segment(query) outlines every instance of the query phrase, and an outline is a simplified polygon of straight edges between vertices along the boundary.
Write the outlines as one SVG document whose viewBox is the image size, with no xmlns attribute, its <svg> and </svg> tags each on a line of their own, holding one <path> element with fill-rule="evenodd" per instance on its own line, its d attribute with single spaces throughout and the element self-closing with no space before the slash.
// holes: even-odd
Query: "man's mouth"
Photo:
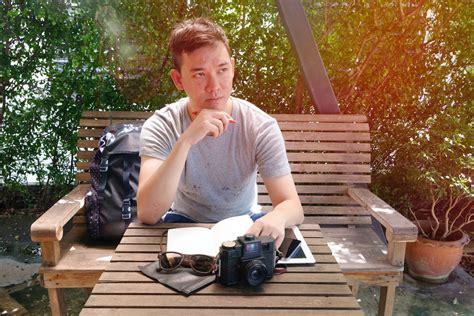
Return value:
<svg viewBox="0 0 474 316">
<path fill-rule="evenodd" d="M 215 98 L 208 98 L 207 101 L 216 101 L 222 99 L 222 97 L 219 97 Z"/>
</svg>

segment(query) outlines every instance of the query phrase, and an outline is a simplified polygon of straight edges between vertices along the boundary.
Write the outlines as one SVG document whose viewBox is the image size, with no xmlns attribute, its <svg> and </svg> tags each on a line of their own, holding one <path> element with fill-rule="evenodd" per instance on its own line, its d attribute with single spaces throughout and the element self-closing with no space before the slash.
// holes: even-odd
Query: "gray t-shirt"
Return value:
<svg viewBox="0 0 474 316">
<path fill-rule="evenodd" d="M 263 178 L 275 177 L 290 174 L 290 168 L 286 154 L 284 140 L 276 120 L 251 103 L 231 96 L 232 106 L 232 116 L 238 123 L 229 124 L 228 128 L 220 137 L 216 138 L 207 136 L 190 149 L 178 186 L 176 196 L 171 207 L 175 211 L 200 222 L 215 222 L 233 216 L 247 214 L 258 209 L 256 180 L 257 168 Z M 166 160 L 176 142 L 182 133 L 187 129 L 191 122 L 187 109 L 188 98 L 183 98 L 156 111 L 144 124 L 141 135 L 140 148 L 140 156 L 148 156 Z"/>
</svg>

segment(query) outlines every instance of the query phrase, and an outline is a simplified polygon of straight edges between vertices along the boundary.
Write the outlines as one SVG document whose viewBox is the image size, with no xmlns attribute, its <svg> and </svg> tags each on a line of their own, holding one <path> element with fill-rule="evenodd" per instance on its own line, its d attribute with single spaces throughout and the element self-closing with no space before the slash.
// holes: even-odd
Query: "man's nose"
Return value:
<svg viewBox="0 0 474 316">
<path fill-rule="evenodd" d="M 206 87 L 206 91 L 210 93 L 214 93 L 218 92 L 219 88 L 219 84 L 217 76 L 214 74 L 210 74 L 212 75 L 209 75 Z"/>
</svg>

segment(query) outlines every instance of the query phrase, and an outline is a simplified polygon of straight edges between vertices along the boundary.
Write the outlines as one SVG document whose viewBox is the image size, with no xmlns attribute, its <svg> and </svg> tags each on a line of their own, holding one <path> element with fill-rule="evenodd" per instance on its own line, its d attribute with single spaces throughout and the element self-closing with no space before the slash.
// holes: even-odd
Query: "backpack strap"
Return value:
<svg viewBox="0 0 474 316">
<path fill-rule="evenodd" d="M 104 192 L 107 182 L 108 160 L 108 155 L 103 155 L 100 162 L 99 169 L 100 174 L 99 181 L 99 186 L 97 190 L 99 200 L 102 200 L 104 197 Z"/>
<path fill-rule="evenodd" d="M 130 185 L 130 179 L 131 169 L 133 165 L 133 155 L 125 155 L 123 161 L 122 186 L 123 184 L 124 198 L 122 204 L 122 218 L 126 224 L 129 224 L 132 218 L 132 210 L 131 205 L 132 193 L 132 189 Z"/>
</svg>

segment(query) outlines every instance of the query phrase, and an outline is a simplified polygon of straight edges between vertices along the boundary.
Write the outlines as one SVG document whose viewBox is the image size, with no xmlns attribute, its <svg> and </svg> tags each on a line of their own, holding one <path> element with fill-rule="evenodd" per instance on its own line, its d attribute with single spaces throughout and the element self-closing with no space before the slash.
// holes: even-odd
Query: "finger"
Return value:
<svg viewBox="0 0 474 316">
<path fill-rule="evenodd" d="M 218 136 L 220 136 L 224 131 L 224 124 L 221 120 L 217 119 L 213 119 L 209 121 L 211 122 L 210 123 L 216 126 L 217 127 L 219 132 Z"/>
<path fill-rule="evenodd" d="M 282 243 L 284 238 L 284 234 L 282 235 L 283 234 L 278 234 L 277 238 L 273 237 L 275 238 L 275 248 L 278 249 Z"/>
<path fill-rule="evenodd" d="M 206 134 L 209 136 L 213 136 L 215 138 L 219 136 L 219 128 L 215 125 L 210 122 L 207 122 L 207 128 L 209 132 Z"/>
<path fill-rule="evenodd" d="M 266 226 L 268 227 L 264 227 L 261 233 L 261 236 L 269 236 L 273 238 L 274 238 L 276 245 L 279 241 L 278 247 L 280 243 L 281 245 L 282 239 L 283 241 L 284 234 L 282 235 L 277 229 L 270 226 Z M 280 240 L 281 238 L 281 242 Z"/>
<path fill-rule="evenodd" d="M 225 130 L 227 130 L 227 128 L 230 122 L 229 115 L 225 112 L 216 112 L 213 117 L 219 120 L 223 123 L 224 129 Z"/>
<path fill-rule="evenodd" d="M 234 124 L 238 122 L 235 120 L 234 119 L 232 116 L 226 113 L 226 117 L 228 118 L 229 123 L 233 123 Z"/>
<path fill-rule="evenodd" d="M 267 236 L 274 236 L 272 235 L 278 236 L 279 232 L 279 230 L 274 226 L 270 224 L 266 224 L 262 231 L 262 235 Z"/>
<path fill-rule="evenodd" d="M 260 236 L 262 229 L 263 228 L 261 223 L 257 221 L 250 227 L 246 234 L 251 234 L 257 236 L 257 237 Z"/>
</svg>

